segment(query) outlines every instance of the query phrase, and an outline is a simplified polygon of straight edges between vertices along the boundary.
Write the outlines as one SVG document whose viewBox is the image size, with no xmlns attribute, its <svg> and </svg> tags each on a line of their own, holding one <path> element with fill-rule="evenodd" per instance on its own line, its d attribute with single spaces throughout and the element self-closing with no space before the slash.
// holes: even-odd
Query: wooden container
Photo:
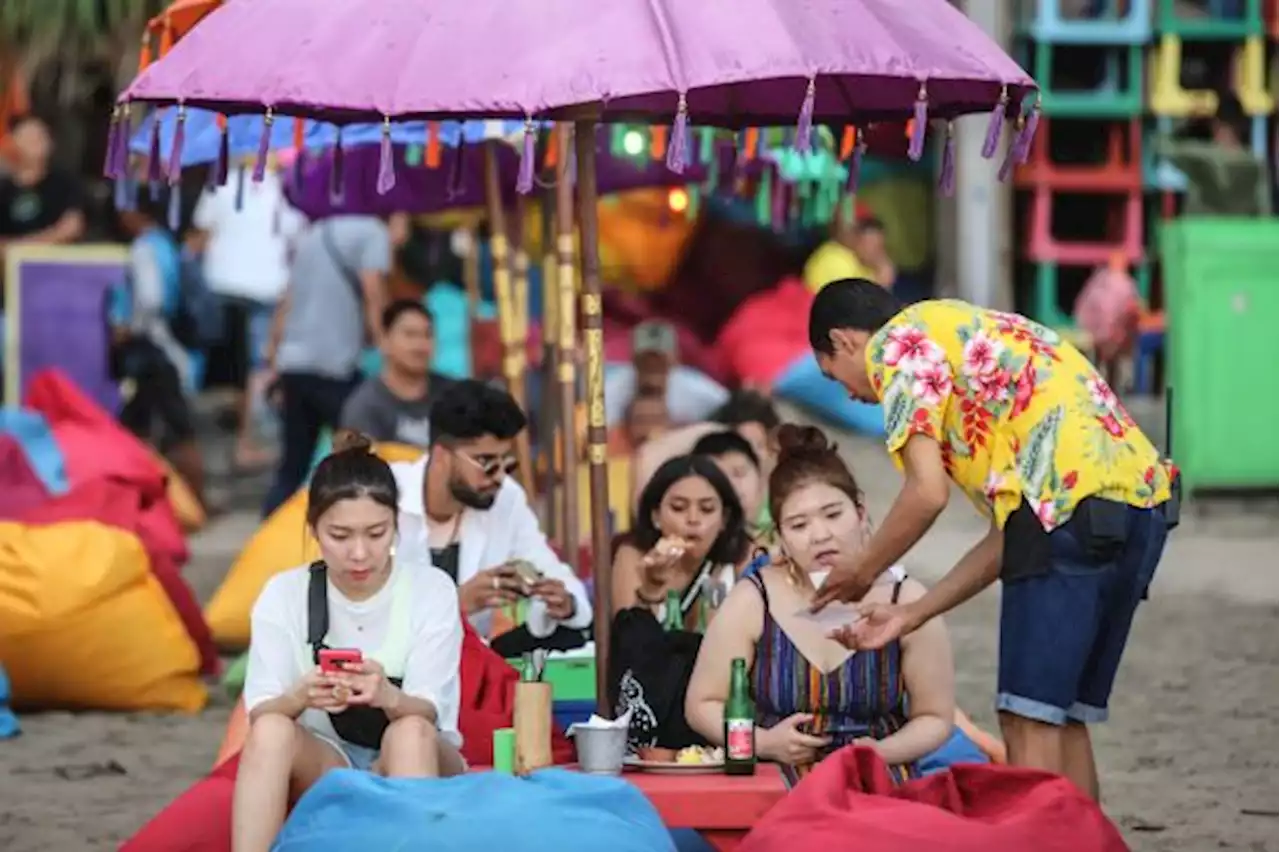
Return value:
<svg viewBox="0 0 1280 852">
<path fill-rule="evenodd" d="M 516 742 L 516 773 L 522 775 L 552 765 L 551 740 L 553 700 L 551 684 L 543 682 L 520 682 L 515 685 L 514 704 L 514 723 Z"/>
</svg>

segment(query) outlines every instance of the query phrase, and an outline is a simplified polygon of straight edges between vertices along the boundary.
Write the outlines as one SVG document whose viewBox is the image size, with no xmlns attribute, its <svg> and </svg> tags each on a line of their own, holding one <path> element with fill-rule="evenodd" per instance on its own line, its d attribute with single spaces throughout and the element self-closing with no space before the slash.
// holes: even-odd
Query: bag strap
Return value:
<svg viewBox="0 0 1280 852">
<path fill-rule="evenodd" d="M 363 305 L 364 301 L 363 289 L 357 273 L 347 265 L 333 240 L 331 224 L 332 220 L 327 220 L 320 225 L 322 243 L 331 260 L 342 276 L 346 280 L 352 291 L 358 305 Z"/>
<path fill-rule="evenodd" d="M 318 663 L 320 651 L 327 648 L 324 641 L 329 629 L 329 619 L 327 589 L 327 567 L 321 559 L 310 564 L 307 607 L 308 626 L 307 631 L 307 641 L 312 649 L 314 661 Z"/>
</svg>

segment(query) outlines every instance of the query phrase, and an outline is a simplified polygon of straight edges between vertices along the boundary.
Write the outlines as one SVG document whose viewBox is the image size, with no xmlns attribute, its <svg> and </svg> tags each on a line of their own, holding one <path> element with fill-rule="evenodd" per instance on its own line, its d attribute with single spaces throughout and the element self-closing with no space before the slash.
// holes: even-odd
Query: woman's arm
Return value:
<svg viewBox="0 0 1280 852">
<path fill-rule="evenodd" d="M 685 712 L 688 725 L 713 745 L 724 746 L 723 721 L 724 706 L 728 697 L 732 662 L 736 658 L 745 658 L 749 670 L 752 665 L 764 615 L 764 605 L 759 592 L 750 580 L 735 585 L 707 629 L 686 691 Z"/>
<path fill-rule="evenodd" d="M 941 617 L 935 617 L 901 640 L 901 662 L 908 703 L 908 721 L 902 729 L 881 740 L 868 742 L 888 764 L 904 764 L 918 760 L 942 746 L 950 736 L 954 725 L 954 665 L 948 633 Z M 907 603 L 918 599 L 925 594 L 924 586 L 909 578 L 902 586 L 900 602 Z"/>
<path fill-rule="evenodd" d="M 306 694 L 299 691 L 294 652 L 294 638 L 285 625 L 286 614 L 282 609 L 284 603 L 274 586 L 269 583 L 255 604 L 251 617 L 251 640 L 244 687 L 242 695 L 246 711 L 251 721 L 265 714 L 276 713 L 295 719 L 306 709 Z"/>
<path fill-rule="evenodd" d="M 614 615 L 623 610 L 642 605 L 638 594 L 641 584 L 643 554 L 631 544 L 622 544 L 618 549 L 614 559 L 611 575 L 611 602 Z"/>
</svg>

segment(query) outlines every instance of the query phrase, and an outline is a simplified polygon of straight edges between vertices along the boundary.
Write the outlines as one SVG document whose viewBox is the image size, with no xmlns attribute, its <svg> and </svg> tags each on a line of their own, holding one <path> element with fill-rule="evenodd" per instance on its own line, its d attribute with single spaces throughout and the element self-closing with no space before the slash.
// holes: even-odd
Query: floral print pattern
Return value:
<svg viewBox="0 0 1280 852">
<path fill-rule="evenodd" d="M 1025 498 L 1047 530 L 1064 523 L 1080 500 L 1092 494 L 1146 508 L 1168 499 L 1171 471 L 1091 363 L 1053 331 L 1019 315 L 984 309 L 954 300 L 921 302 L 904 310 L 871 338 L 866 353 L 869 376 L 883 404 L 888 448 L 900 464 L 899 452 L 912 435 L 921 434 L 939 441 L 948 473 L 967 495 L 1001 525 Z"/>
</svg>

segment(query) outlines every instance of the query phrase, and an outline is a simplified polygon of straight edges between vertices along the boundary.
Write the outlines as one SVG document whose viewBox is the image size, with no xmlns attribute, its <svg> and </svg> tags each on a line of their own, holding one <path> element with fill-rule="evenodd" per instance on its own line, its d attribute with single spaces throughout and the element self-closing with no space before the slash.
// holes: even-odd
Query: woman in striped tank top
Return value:
<svg viewBox="0 0 1280 852">
<path fill-rule="evenodd" d="M 757 754 L 786 767 L 793 780 L 828 754 L 853 742 L 876 748 L 898 782 L 917 775 L 917 762 L 949 739 L 954 713 L 954 668 L 945 627 L 939 619 L 879 651 L 852 653 L 828 636 L 830 629 L 806 615 L 816 589 L 835 565 L 845 561 L 862 546 L 867 526 L 863 497 L 849 469 L 819 429 L 786 424 L 778 431 L 779 461 L 769 480 L 770 509 L 779 529 L 773 562 L 736 585 L 706 633 L 685 699 L 689 726 L 715 744 L 722 744 L 723 710 L 729 687 L 731 659 L 747 658 L 757 715 Z M 865 600 L 908 601 L 922 596 L 924 588 L 896 568 L 871 589 Z"/>
</svg>

